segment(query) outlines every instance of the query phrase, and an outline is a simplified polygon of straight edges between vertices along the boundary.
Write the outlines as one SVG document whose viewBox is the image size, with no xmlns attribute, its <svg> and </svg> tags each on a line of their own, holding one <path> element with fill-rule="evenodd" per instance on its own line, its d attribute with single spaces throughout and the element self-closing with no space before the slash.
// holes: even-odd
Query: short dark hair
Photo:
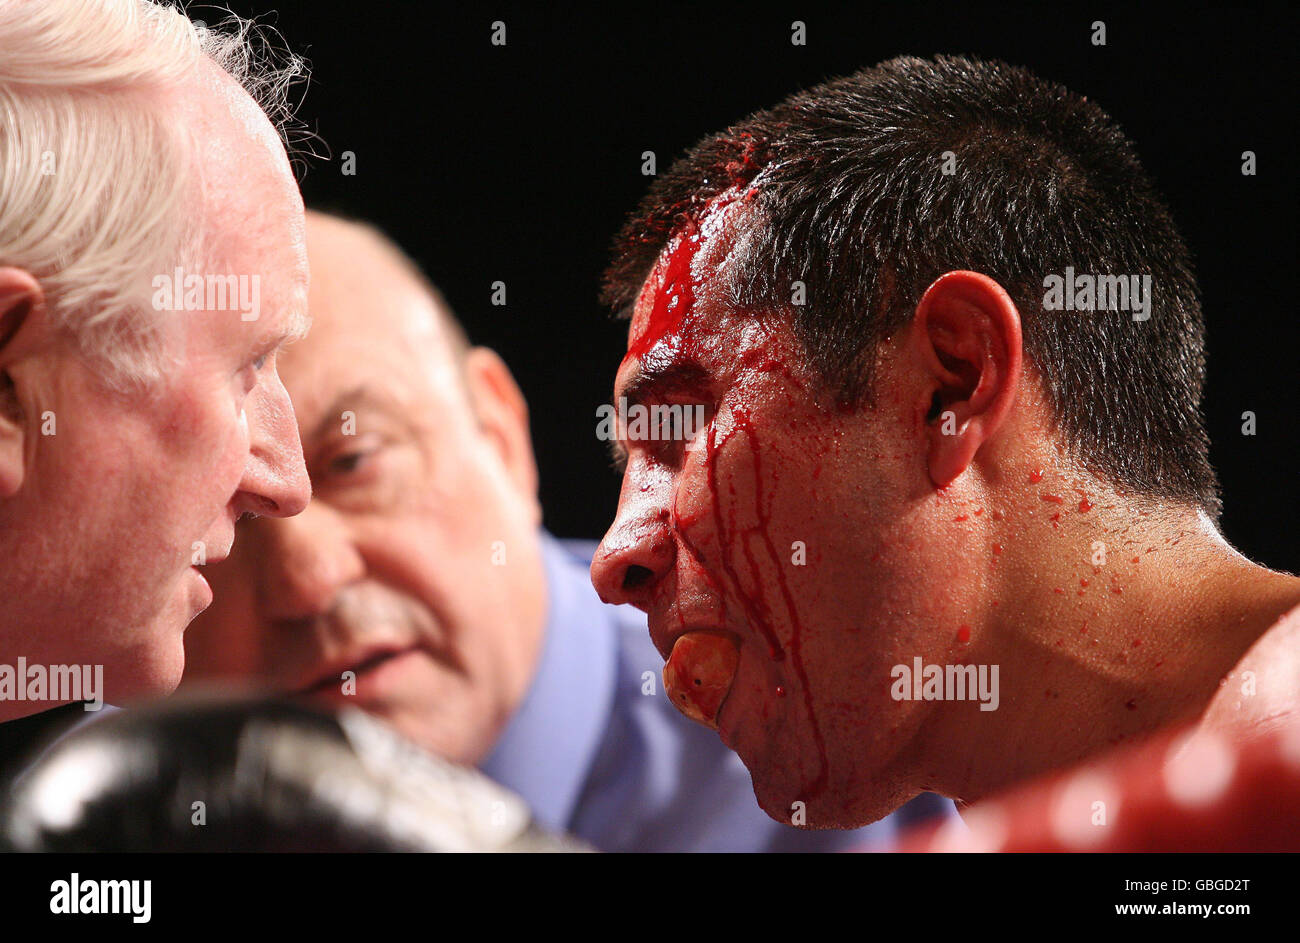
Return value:
<svg viewBox="0 0 1300 943">
<path fill-rule="evenodd" d="M 873 354 L 881 339 L 907 322 L 929 283 L 948 270 L 978 270 L 1001 283 L 1021 310 L 1026 354 L 1042 378 L 1063 443 L 1093 472 L 1146 495 L 1197 504 L 1218 517 L 1219 496 L 1200 405 L 1204 380 L 1204 323 L 1188 250 L 1121 129 L 1101 108 L 1063 87 L 1001 62 L 943 55 L 934 59 L 901 57 L 800 93 L 700 142 L 657 179 L 617 239 L 602 291 L 602 301 L 626 315 L 671 235 L 719 194 L 735 187 L 753 187 L 749 237 L 729 290 L 740 309 L 787 316 L 812 365 L 845 402 L 870 402 Z M 1065 273 L 1067 265 L 1079 274 L 1152 276 L 1150 319 L 1136 322 L 1128 311 L 1044 311 L 1044 278 Z M 806 304 L 792 304 L 791 283 L 806 285 Z"/>
</svg>

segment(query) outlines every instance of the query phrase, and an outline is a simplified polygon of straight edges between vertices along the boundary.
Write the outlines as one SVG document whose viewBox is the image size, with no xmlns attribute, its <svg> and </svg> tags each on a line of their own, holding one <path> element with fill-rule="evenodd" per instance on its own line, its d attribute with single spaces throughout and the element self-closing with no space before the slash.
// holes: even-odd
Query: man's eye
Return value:
<svg viewBox="0 0 1300 943">
<path fill-rule="evenodd" d="M 366 452 L 351 452 L 342 454 L 330 460 L 328 467 L 330 472 L 336 474 L 349 474 L 357 470 L 368 456 Z"/>
</svg>

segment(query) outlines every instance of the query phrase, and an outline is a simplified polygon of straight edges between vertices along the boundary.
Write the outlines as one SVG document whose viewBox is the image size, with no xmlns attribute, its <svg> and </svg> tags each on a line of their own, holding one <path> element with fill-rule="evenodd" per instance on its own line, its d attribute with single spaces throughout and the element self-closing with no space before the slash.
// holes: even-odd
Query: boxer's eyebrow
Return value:
<svg viewBox="0 0 1300 943">
<path fill-rule="evenodd" d="M 676 359 L 664 363 L 639 367 L 624 386 L 619 396 L 627 402 L 628 406 L 642 404 L 649 400 L 659 400 L 671 393 L 696 392 L 708 388 L 709 374 L 697 361 Z M 618 403 L 612 403 L 613 408 L 617 409 Z"/>
</svg>

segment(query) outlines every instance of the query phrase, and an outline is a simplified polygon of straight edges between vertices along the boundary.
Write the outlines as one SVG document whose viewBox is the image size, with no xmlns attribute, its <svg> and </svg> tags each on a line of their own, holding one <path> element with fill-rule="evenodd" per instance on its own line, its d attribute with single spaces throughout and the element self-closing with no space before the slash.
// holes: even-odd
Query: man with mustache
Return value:
<svg viewBox="0 0 1300 943">
<path fill-rule="evenodd" d="M 253 55 L 245 23 L 225 32 L 197 27 L 174 9 L 141 0 L 17 0 L 0 5 L 0 557 L 0 765 L 13 768 L 42 734 L 85 715 L 78 701 L 119 703 L 170 692 L 182 677 L 184 628 L 212 597 L 199 568 L 227 555 L 239 516 L 291 517 L 305 506 L 309 493 L 292 407 L 275 371 L 279 348 L 306 330 L 307 267 L 301 201 L 277 127 L 287 114 L 282 92 L 301 64 L 280 68 Z"/>
<path fill-rule="evenodd" d="M 710 422 L 689 445 L 624 434 L 625 477 L 617 516 L 595 557 L 591 576 L 603 599 L 645 610 L 676 704 L 712 728 L 746 761 L 761 806 L 778 821 L 805 807 L 809 826 L 855 827 L 879 819 L 924 789 L 969 802 L 1172 725 L 1196 723 L 1243 738 L 1296 717 L 1300 580 L 1247 561 L 1216 530 L 1219 502 L 1201 411 L 1204 324 L 1185 246 L 1120 130 L 1095 104 L 1018 68 L 959 57 L 897 59 L 799 94 L 703 141 L 658 179 L 624 230 L 606 281 L 606 301 L 631 319 L 627 353 L 616 373 L 616 402 L 702 406 Z"/>
<path fill-rule="evenodd" d="M 572 833 L 603 850 L 817 850 L 887 844 L 896 823 L 864 834 L 806 833 L 769 822 L 755 806 L 743 766 L 708 733 L 686 723 L 667 705 L 641 613 L 602 607 L 586 576 L 591 552 L 540 531 L 541 512 L 525 402 L 505 364 L 490 350 L 470 346 L 440 296 L 396 247 L 366 225 L 309 212 L 307 240 L 312 269 L 312 336 L 287 352 L 281 364 L 299 419 L 314 496 L 308 509 L 291 521 L 260 519 L 241 524 L 240 549 L 212 572 L 216 602 L 188 632 L 186 686 L 241 684 L 304 695 L 328 707 L 356 706 L 386 721 L 416 743 L 462 764 L 474 765 L 524 797 L 543 826 Z M 935 811 L 940 800 L 927 796 L 903 820 Z"/>
</svg>

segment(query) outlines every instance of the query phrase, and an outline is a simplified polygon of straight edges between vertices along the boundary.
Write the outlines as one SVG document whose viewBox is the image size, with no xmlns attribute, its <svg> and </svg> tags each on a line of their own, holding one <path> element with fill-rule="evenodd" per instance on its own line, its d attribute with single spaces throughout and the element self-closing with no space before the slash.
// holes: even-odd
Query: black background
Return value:
<svg viewBox="0 0 1300 943">
<path fill-rule="evenodd" d="M 1166 14 L 1111 6 L 854 4 L 830 6 L 806 2 L 708 7 L 662 4 L 598 10 L 474 3 L 460 9 L 412 1 L 250 0 L 229 8 L 277 26 L 292 49 L 310 59 L 313 75 L 299 114 L 327 144 L 331 159 L 310 161 L 302 181 L 307 203 L 371 219 L 392 235 L 439 284 L 475 342 L 493 346 L 508 361 L 529 400 L 547 525 L 561 536 L 600 536 L 613 514 L 619 483 L 595 434 L 596 407 L 607 399 L 626 333 L 595 301 L 609 240 L 649 183 L 641 174 L 642 151 L 654 150 L 660 170 L 701 137 L 801 88 L 899 54 L 967 53 L 1021 64 L 1096 101 L 1122 124 L 1169 204 L 1195 256 L 1209 328 L 1208 420 L 1225 499 L 1224 532 L 1248 556 L 1281 569 L 1300 570 L 1293 532 L 1297 523 L 1295 310 L 1291 288 L 1296 260 L 1295 75 L 1291 16 L 1280 6 L 1187 6 Z M 507 284 L 508 305 L 492 307 L 490 285 L 499 279 Z M 1257 177 L 1239 173 L 1244 150 L 1257 153 Z M 489 43 L 494 20 L 506 22 L 507 46 Z M 791 45 L 793 20 L 806 23 L 807 46 Z M 1105 21 L 1107 46 L 1091 45 L 1093 21 Z M 1240 434 L 1245 410 L 1257 414 L 1257 436 Z M 339 172 L 345 151 L 355 153 L 355 176 Z M 216 13 L 192 4 L 191 16 L 215 21 Z"/>
</svg>

